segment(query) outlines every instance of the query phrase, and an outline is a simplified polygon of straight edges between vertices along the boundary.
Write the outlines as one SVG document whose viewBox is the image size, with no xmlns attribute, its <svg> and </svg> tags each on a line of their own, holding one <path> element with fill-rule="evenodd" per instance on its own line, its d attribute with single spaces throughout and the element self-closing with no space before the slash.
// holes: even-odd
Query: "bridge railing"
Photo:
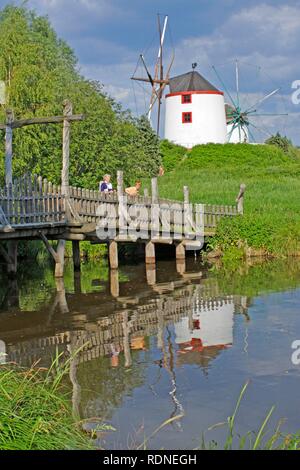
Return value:
<svg viewBox="0 0 300 470">
<path fill-rule="evenodd" d="M 106 193 L 102 193 L 96 190 L 90 190 L 74 187 L 70 187 L 69 193 L 70 195 L 70 202 L 81 219 L 85 223 L 96 223 L 99 219 L 98 207 L 102 206 L 101 214 L 109 214 L 111 205 L 115 206 L 114 212 L 115 216 L 113 221 L 118 227 L 119 219 L 118 207 L 119 201 L 117 192 Z M 201 219 L 205 228 L 215 228 L 223 217 L 236 217 L 239 213 L 236 205 L 221 205 L 193 204 L 192 207 L 191 217 L 193 221 Z M 184 223 L 186 208 L 183 202 L 160 198 L 157 201 L 162 215 L 171 209 L 171 214 L 170 223 L 173 233 L 177 231 L 181 233 Z M 152 205 L 152 198 L 148 196 L 139 196 L 133 197 L 127 196 L 127 203 L 130 212 L 130 206 L 134 206 L 137 209 L 142 206 L 145 210 L 139 213 L 137 212 L 136 221 L 141 227 L 150 220 L 150 213 Z M 176 221 L 181 225 L 176 227 Z"/>
<path fill-rule="evenodd" d="M 46 180 L 36 176 L 32 177 L 28 175 L 16 181 L 10 185 L 0 189 L 0 206 L 4 221 L 0 221 L 0 225 L 7 225 L 7 223 L 13 227 L 18 226 L 42 224 L 51 224 L 65 221 L 65 199 L 61 192 L 61 188 L 52 184 Z"/>
<path fill-rule="evenodd" d="M 102 193 L 97 190 L 91 190 L 74 187 L 69 187 L 68 205 L 59 185 L 54 185 L 41 177 L 27 175 L 6 187 L 0 189 L 0 227 L 11 225 L 12 227 L 39 224 L 56 224 L 62 222 L 67 222 L 67 214 L 72 220 L 77 217 L 83 223 L 97 223 L 100 217 L 98 209 L 102 209 L 101 213 L 113 214 L 111 222 L 119 228 L 119 201 L 117 192 Z M 163 198 L 156 198 L 162 216 L 169 220 L 172 234 L 183 233 L 185 220 L 189 216 L 192 222 L 200 219 L 203 227 L 209 231 L 214 230 L 223 217 L 236 217 L 240 212 L 237 205 L 220 205 L 194 204 L 190 206 L 189 212 L 187 215 L 187 206 L 181 201 L 176 201 Z M 151 217 L 151 210 L 153 201 L 151 196 L 139 196 L 133 197 L 127 196 L 127 204 L 129 208 L 134 206 L 136 223 L 145 228 Z M 66 205 L 72 208 L 71 212 L 66 210 Z M 112 204 L 115 211 L 110 211 Z M 144 208 L 139 213 L 139 208 Z"/>
</svg>

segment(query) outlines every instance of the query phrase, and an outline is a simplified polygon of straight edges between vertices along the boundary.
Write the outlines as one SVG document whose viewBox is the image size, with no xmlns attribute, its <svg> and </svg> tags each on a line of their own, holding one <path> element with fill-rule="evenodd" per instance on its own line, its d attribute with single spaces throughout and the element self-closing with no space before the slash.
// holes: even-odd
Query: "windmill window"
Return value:
<svg viewBox="0 0 300 470">
<path fill-rule="evenodd" d="M 192 123 L 192 112 L 183 112 L 182 115 L 182 123 Z"/>
<path fill-rule="evenodd" d="M 182 104 L 192 103 L 192 95 L 190 94 L 183 94 L 182 97 Z"/>
</svg>

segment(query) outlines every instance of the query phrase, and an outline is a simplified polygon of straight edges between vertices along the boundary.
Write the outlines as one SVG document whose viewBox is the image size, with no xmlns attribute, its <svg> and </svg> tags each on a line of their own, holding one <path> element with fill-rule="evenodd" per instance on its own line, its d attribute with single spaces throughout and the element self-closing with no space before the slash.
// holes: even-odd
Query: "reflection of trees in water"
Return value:
<svg viewBox="0 0 300 470">
<path fill-rule="evenodd" d="M 218 284 L 220 291 L 224 294 L 236 295 L 252 297 L 273 292 L 277 292 L 300 287 L 300 260 L 295 258 L 273 260 L 257 259 L 253 259 L 243 263 L 237 262 L 235 266 L 230 269 L 224 265 L 214 267 L 211 272 L 211 276 Z"/>
<path fill-rule="evenodd" d="M 31 261 L 24 261 L 19 264 L 18 273 L 16 279 L 9 279 L 5 274 L 4 270 L 0 271 L 0 310 L 5 310 L 14 306 L 23 311 L 36 311 L 51 303 L 56 286 L 55 280 L 53 274 L 53 268 L 50 262 L 37 262 Z M 105 290 L 105 286 L 109 279 L 109 269 L 106 260 L 102 260 L 96 263 L 82 263 L 80 281 L 80 289 L 78 289 L 79 283 L 74 283 L 75 274 L 74 274 L 72 262 L 67 263 L 65 273 L 64 280 L 66 292 L 80 291 L 84 294 L 94 292 L 100 292 Z M 126 282 L 128 278 L 125 273 L 119 270 L 119 282 Z M 14 297 L 18 297 L 18 305 L 15 301 L 13 306 L 9 299 Z"/>
<path fill-rule="evenodd" d="M 139 352 L 133 350 L 132 355 L 132 364 L 130 368 L 125 367 L 124 357 L 122 357 L 118 368 L 112 368 L 110 364 L 110 358 L 106 357 L 102 357 L 91 361 L 87 364 L 83 363 L 78 366 L 77 373 L 77 379 L 81 386 L 81 407 L 82 413 L 85 418 L 91 418 L 96 416 L 105 419 L 109 419 L 112 415 L 116 408 L 119 408 L 126 396 L 130 396 L 135 388 L 142 386 L 145 380 L 145 370 L 146 366 L 145 362 L 138 364 Z"/>
</svg>

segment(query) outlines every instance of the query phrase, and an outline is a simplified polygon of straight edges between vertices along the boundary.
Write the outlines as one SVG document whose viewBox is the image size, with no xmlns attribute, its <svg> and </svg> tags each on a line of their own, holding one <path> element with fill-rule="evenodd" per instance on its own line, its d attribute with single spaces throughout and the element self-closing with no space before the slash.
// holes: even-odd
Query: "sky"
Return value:
<svg viewBox="0 0 300 470">
<path fill-rule="evenodd" d="M 130 108 L 134 114 L 142 114 L 147 110 L 150 89 L 134 83 L 130 79 L 135 70 L 139 54 L 144 51 L 148 67 L 152 70 L 158 49 L 157 14 L 168 14 L 170 27 L 166 39 L 165 67 L 169 56 L 174 47 L 175 57 L 172 76 L 191 70 L 191 63 L 198 62 L 197 70 L 222 90 L 226 88 L 235 101 L 235 60 L 239 62 L 241 103 L 248 107 L 276 88 L 280 88 L 279 92 L 262 106 L 261 113 L 289 114 L 286 116 L 272 116 L 257 118 L 261 129 L 272 133 L 278 130 L 292 138 L 295 144 L 300 145 L 300 104 L 292 103 L 292 83 L 300 78 L 300 0 L 273 1 L 239 0 L 136 0 L 28 0 L 27 5 L 39 14 L 47 15 L 58 35 L 69 43 L 78 58 L 80 72 L 88 78 L 95 79 L 103 83 L 106 91 L 126 108 Z M 0 0 L 0 8 L 9 3 L 21 4 L 21 1 Z M 218 79 L 211 66 L 215 65 L 223 83 Z M 230 101 L 228 94 L 225 98 Z"/>
</svg>

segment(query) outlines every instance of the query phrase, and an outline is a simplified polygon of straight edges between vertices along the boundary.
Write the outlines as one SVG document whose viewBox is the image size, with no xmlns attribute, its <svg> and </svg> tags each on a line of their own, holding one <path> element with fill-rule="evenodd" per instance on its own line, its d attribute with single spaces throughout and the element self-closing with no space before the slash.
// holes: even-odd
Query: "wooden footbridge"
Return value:
<svg viewBox="0 0 300 470">
<path fill-rule="evenodd" d="M 4 258 L 10 273 L 17 272 L 17 240 L 42 240 L 56 263 L 56 276 L 60 278 L 63 274 L 65 240 L 71 240 L 73 244 L 73 256 L 75 269 L 80 269 L 80 256 L 79 245 L 80 241 L 89 241 L 93 243 L 108 243 L 110 264 L 113 269 L 118 268 L 118 243 L 145 243 L 146 263 L 155 264 L 155 244 L 174 244 L 176 248 L 176 260 L 184 260 L 187 245 L 196 250 L 203 246 L 203 237 L 213 235 L 220 218 L 237 216 L 242 210 L 243 187 L 238 205 L 222 206 L 197 204 L 193 205 L 189 203 L 188 188 L 184 188 L 184 202 L 174 201 L 159 198 L 157 190 L 157 178 L 152 179 L 152 195 L 128 197 L 126 203 L 126 210 L 130 217 L 126 217 L 121 220 L 124 206 L 124 191 L 122 181 L 122 172 L 118 172 L 118 191 L 111 193 L 101 193 L 97 191 L 72 187 L 68 187 L 68 194 L 63 194 L 60 186 L 56 186 L 40 177 L 26 176 L 8 187 L 0 188 L 0 241 L 9 241 L 7 252 L 0 243 L 0 251 Z M 156 227 L 153 231 L 153 207 L 158 209 Z M 58 240 L 57 250 L 49 241 Z M 196 233 L 197 221 L 202 230 Z"/>
<path fill-rule="evenodd" d="M 245 186 L 241 185 L 236 204 L 231 206 L 225 205 L 190 204 L 188 187 L 183 188 L 183 202 L 159 198 L 157 178 L 151 180 L 151 196 L 146 189 L 143 196 L 124 198 L 123 173 L 119 171 L 117 177 L 117 192 L 107 193 L 69 186 L 69 166 L 70 122 L 85 118 L 80 115 L 73 115 L 71 102 L 65 101 L 63 116 L 14 121 L 12 115 L 8 112 L 7 123 L 0 127 L 6 130 L 6 185 L 0 189 L 0 241 L 6 241 L 6 249 L 0 242 L 0 253 L 6 262 L 8 274 L 15 274 L 17 270 L 17 248 L 19 240 L 42 240 L 55 262 L 55 277 L 63 277 L 64 271 L 65 241 L 72 240 L 74 266 L 75 270 L 80 270 L 80 241 L 89 241 L 93 243 L 107 243 L 109 247 L 109 260 L 112 269 L 118 269 L 118 243 L 139 243 L 145 245 L 145 255 L 146 263 L 155 264 L 155 244 L 176 245 L 176 261 L 184 263 L 186 249 L 200 249 L 203 245 L 204 237 L 213 235 L 220 219 L 224 217 L 232 217 L 243 213 L 243 201 Z M 61 186 L 57 186 L 40 177 L 29 175 L 14 181 L 12 179 L 12 130 L 27 125 L 63 122 L 63 158 Z M 50 241 L 57 240 L 56 248 Z"/>
</svg>

